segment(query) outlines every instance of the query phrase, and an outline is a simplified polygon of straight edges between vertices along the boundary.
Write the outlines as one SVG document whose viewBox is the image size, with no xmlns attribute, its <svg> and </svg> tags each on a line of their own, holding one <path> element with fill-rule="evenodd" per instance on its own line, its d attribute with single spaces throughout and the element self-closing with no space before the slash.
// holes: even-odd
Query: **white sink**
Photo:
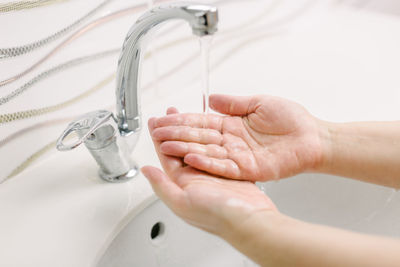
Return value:
<svg viewBox="0 0 400 267">
<path fill-rule="evenodd" d="M 392 218 L 399 217 L 398 200 L 399 196 L 391 189 L 333 176 L 304 174 L 293 178 L 283 180 L 278 183 L 270 182 L 260 187 L 272 198 L 282 212 L 303 220 L 320 223 L 367 233 L 393 236 L 400 236 L 399 227 Z M 258 266 L 242 254 L 233 249 L 228 243 L 221 239 L 189 225 L 172 213 L 161 201 L 157 200 L 150 205 L 128 223 L 116 237 L 106 251 L 99 262 L 98 267 L 117 266 L 122 267 L 139 266 L 154 267 L 158 266 L 173 267 L 188 266 L 192 267 L 249 266 Z"/>
<path fill-rule="evenodd" d="M 212 267 L 231 266 L 229 267 L 257 266 L 245 256 L 238 252 L 223 240 L 215 236 L 191 226 L 172 213 L 160 200 L 157 200 L 133 219 L 118 235 L 107 250 L 97 267 L 107 267 L 111 266 L 126 267 L 137 266 L 156 267 L 160 266 L 165 267 L 177 267 L 182 266 L 199 267 Z"/>
</svg>

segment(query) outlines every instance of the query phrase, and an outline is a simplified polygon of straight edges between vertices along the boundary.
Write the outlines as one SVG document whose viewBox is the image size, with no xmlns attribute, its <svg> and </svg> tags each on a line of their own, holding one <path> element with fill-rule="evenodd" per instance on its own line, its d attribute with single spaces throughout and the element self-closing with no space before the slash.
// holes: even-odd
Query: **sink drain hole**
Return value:
<svg viewBox="0 0 400 267">
<path fill-rule="evenodd" d="M 150 235 L 152 240 L 154 240 L 158 238 L 163 235 L 165 228 L 164 224 L 160 222 L 157 222 L 157 223 L 153 225 Z"/>
</svg>

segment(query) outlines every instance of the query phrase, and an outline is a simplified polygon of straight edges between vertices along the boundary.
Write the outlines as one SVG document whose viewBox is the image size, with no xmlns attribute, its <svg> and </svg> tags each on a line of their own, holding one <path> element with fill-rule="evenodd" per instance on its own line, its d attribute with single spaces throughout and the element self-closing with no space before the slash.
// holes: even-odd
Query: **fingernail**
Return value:
<svg viewBox="0 0 400 267">
<path fill-rule="evenodd" d="M 147 176 L 147 168 L 146 167 L 148 166 L 143 166 L 145 167 L 140 168 L 140 170 L 143 174 L 146 178 Z"/>
<path fill-rule="evenodd" d="M 165 148 L 166 144 L 165 143 L 161 143 L 160 147 L 160 151 L 161 153 L 165 153 L 168 152 L 168 149 Z"/>
<path fill-rule="evenodd" d="M 156 117 L 151 117 L 148 121 L 148 128 L 152 130 L 153 129 L 155 128 L 157 119 Z"/>
<path fill-rule="evenodd" d="M 211 102 L 211 97 L 209 100 L 209 106 L 210 108 L 214 108 L 214 105 L 212 101 Z"/>
</svg>

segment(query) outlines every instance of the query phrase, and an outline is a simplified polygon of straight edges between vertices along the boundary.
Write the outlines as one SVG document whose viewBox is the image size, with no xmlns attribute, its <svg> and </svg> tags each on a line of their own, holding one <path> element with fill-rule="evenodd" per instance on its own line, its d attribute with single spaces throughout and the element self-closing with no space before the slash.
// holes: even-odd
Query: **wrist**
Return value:
<svg viewBox="0 0 400 267">
<path fill-rule="evenodd" d="M 268 262 L 274 262 L 277 255 L 274 255 L 274 252 L 277 252 L 276 247 L 280 234 L 285 232 L 285 229 L 290 229 L 291 227 L 292 219 L 283 215 L 276 210 L 266 210 L 252 213 L 243 220 L 239 221 L 231 222 L 227 228 L 228 230 L 219 235 L 238 250 L 259 264 L 264 265 Z"/>
<path fill-rule="evenodd" d="M 320 147 L 321 151 L 320 153 L 320 157 L 312 170 L 313 172 L 328 173 L 332 166 L 334 153 L 334 149 L 336 141 L 337 124 L 329 122 L 320 120 L 317 121 L 319 131 Z"/>
<path fill-rule="evenodd" d="M 281 214 L 277 211 L 273 210 L 263 210 L 254 212 L 246 216 L 239 220 L 239 219 L 227 221 L 224 225 L 224 230 L 220 231 L 219 236 L 227 241 L 232 244 L 237 243 L 242 243 L 247 241 L 245 240 L 254 240 L 255 233 L 264 230 L 263 228 L 272 228 L 272 226 L 279 216 Z"/>
</svg>

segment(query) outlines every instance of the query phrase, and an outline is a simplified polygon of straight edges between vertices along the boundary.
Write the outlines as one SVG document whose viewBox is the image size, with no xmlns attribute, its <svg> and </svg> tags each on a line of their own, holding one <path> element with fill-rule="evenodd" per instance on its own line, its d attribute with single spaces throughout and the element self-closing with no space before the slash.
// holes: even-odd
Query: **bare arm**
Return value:
<svg viewBox="0 0 400 267">
<path fill-rule="evenodd" d="M 370 267 L 380 266 L 384 267 L 395 266 L 400 266 L 400 241 L 381 237 L 364 235 L 323 226 L 311 224 L 292 219 L 276 212 L 265 212 L 255 214 L 242 224 L 238 223 L 233 225 L 233 229 L 230 234 L 223 235 L 221 236 L 231 243 L 234 247 L 254 260 L 262 266 L 305 266 L 309 267 L 326 266 L 337 266 Z"/>
<path fill-rule="evenodd" d="M 366 122 L 336 123 L 320 122 L 321 127 L 325 129 L 322 139 L 324 140 L 324 155 L 320 165 L 316 167 L 315 171 L 331 174 L 349 177 L 373 183 L 400 189 L 400 121 L 394 122 Z"/>
</svg>

